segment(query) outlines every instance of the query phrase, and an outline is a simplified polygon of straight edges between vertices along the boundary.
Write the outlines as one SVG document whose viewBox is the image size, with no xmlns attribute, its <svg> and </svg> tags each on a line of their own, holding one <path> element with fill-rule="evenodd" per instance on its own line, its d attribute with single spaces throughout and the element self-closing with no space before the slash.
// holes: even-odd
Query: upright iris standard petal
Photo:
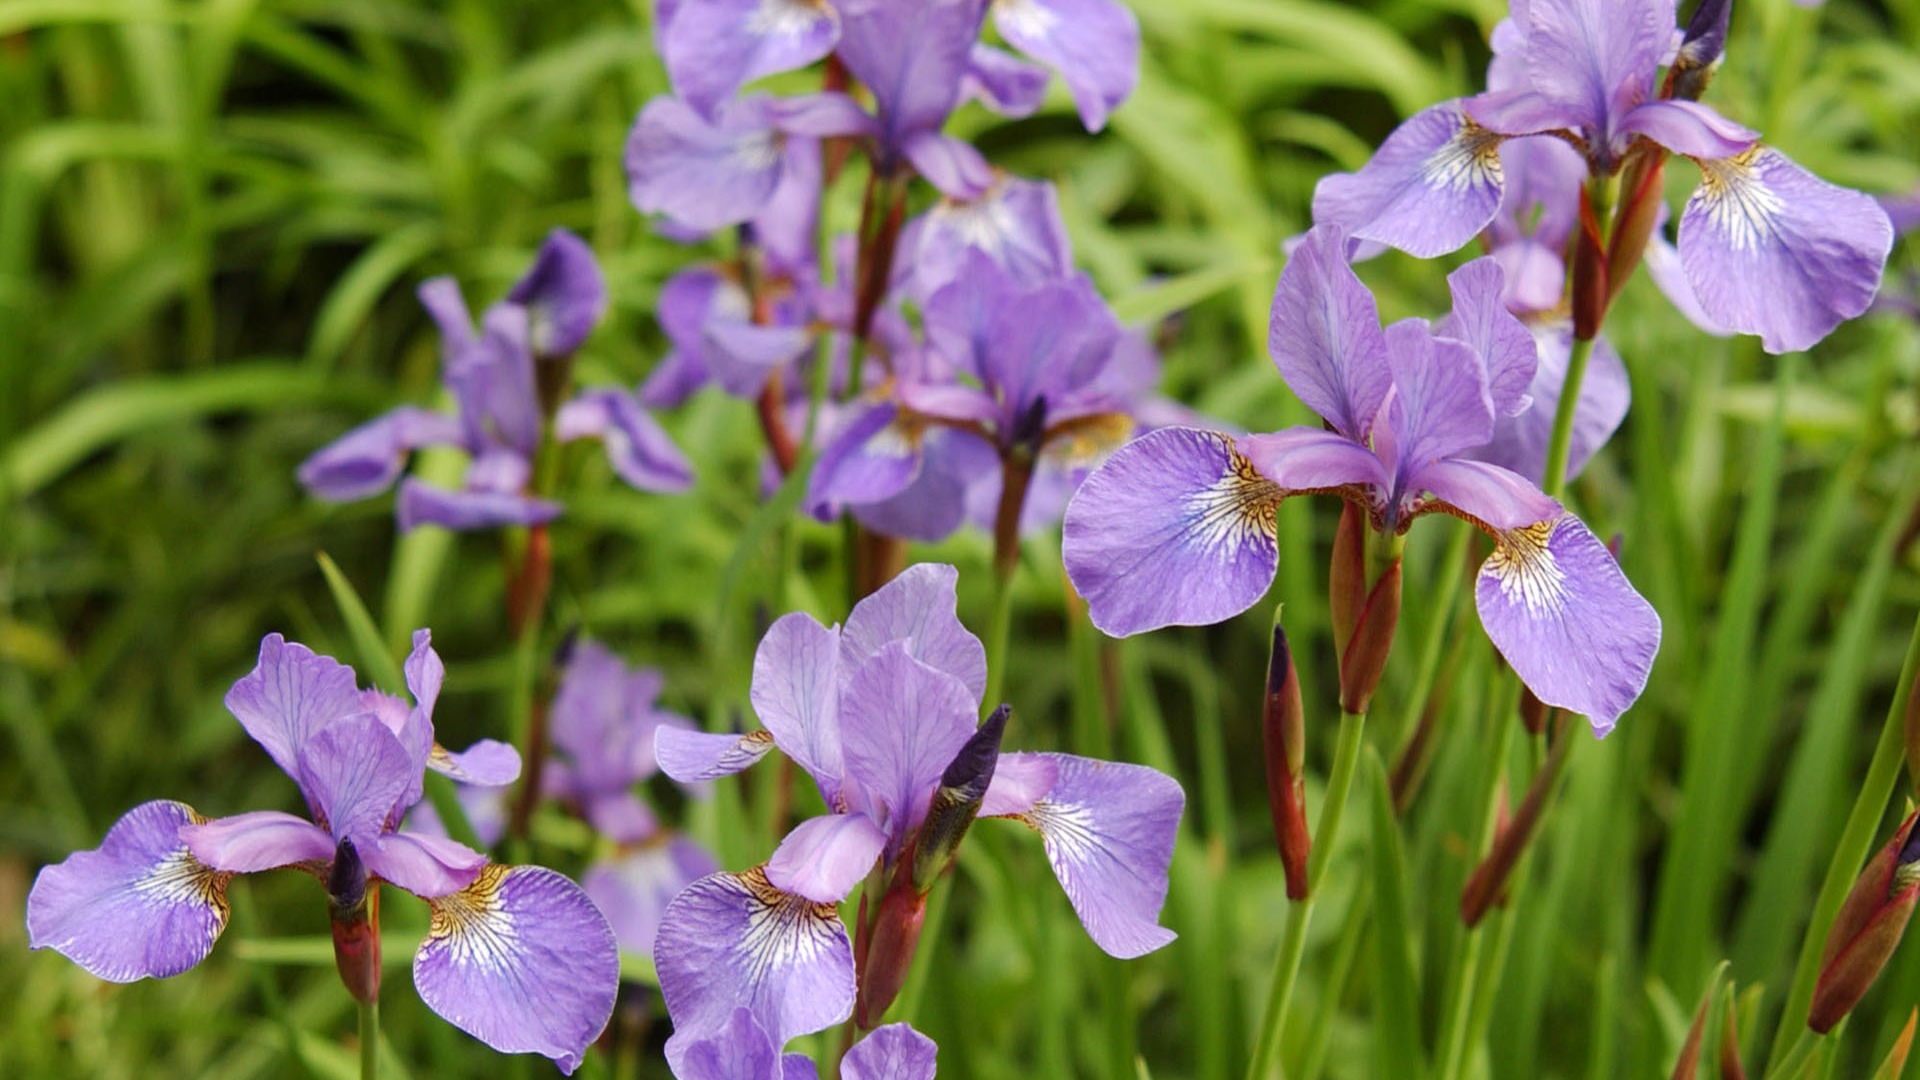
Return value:
<svg viewBox="0 0 1920 1080">
<path fill-rule="evenodd" d="M 841 1080 L 931 1080 L 936 1074 L 937 1045 L 932 1040 L 905 1023 L 895 1023 L 878 1027 L 847 1051 L 840 1065 Z"/>
<path fill-rule="evenodd" d="M 537 357 L 569 356 L 578 349 L 606 311 L 607 295 L 604 280 L 590 247 L 576 235 L 558 227 L 549 233 L 529 270 L 508 293 L 507 302 L 525 307 L 528 313 L 528 340 Z"/>
<path fill-rule="evenodd" d="M 1460 249 L 1486 226 L 1500 206 L 1503 180 L 1499 150 L 1501 138 L 1470 119 L 1459 101 L 1447 101 L 1414 114 L 1391 133 L 1365 167 L 1356 173 L 1328 175 L 1315 188 L 1312 210 L 1315 223 L 1340 225 L 1351 237 L 1386 244 L 1425 259 Z"/>
<path fill-rule="evenodd" d="M 743 222 L 754 216 L 771 198 L 781 174 L 781 137 L 775 129 L 769 101 L 762 95 L 723 102 L 710 119 L 682 100 L 662 96 L 644 106 L 628 139 L 625 158 L 631 200 L 642 213 L 663 213 L 679 224 L 705 231 Z"/>
<path fill-rule="evenodd" d="M 1479 358 L 1487 374 L 1488 391 L 1496 417 L 1514 416 L 1529 406 L 1538 360 L 1534 335 L 1507 309 L 1505 275 L 1497 259 L 1483 256 L 1452 272 L 1447 279 L 1453 302 L 1451 313 L 1440 325 L 1437 333 L 1465 342 Z"/>
<path fill-rule="evenodd" d="M 1088 131 L 1102 131 L 1110 113 L 1132 92 L 1139 74 L 1140 29 L 1136 18 L 1127 7 L 1112 0 L 993 0 L 992 11 L 995 26 L 1012 46 L 1060 71 Z"/>
<path fill-rule="evenodd" d="M 712 734 L 662 726 L 655 733 L 655 751 L 661 770 L 674 780 L 684 783 L 715 779 L 743 770 L 764 756 L 775 745 L 771 732 L 757 731 L 739 735 Z"/>
<path fill-rule="evenodd" d="M 925 814 L 927 800 L 944 769 L 975 729 L 979 698 L 957 679 L 914 658 L 906 641 L 893 641 L 859 664 L 844 686 L 841 703 L 841 736 L 849 779 L 884 808 L 890 858 Z"/>
<path fill-rule="evenodd" d="M 822 0 L 699 0 L 678 6 L 670 19 L 660 24 L 660 52 L 676 94 L 707 115 L 747 83 L 763 77 L 803 67 L 829 54 L 838 35 L 838 21 L 832 8 Z"/>
<path fill-rule="evenodd" d="M 1108 954 L 1123 959 L 1138 957 L 1170 943 L 1177 936 L 1157 923 L 1168 889 L 1168 871 L 1185 796 L 1178 782 L 1150 768 L 1060 754 L 1047 754 L 1056 767 L 1056 780 L 1044 796 L 1016 817 L 1042 834 L 1050 864 L 1090 936 Z M 1005 754 L 1001 760 L 1011 764 L 1037 755 Z"/>
<path fill-rule="evenodd" d="M 1566 516 L 1498 534 L 1496 550 L 1481 568 L 1475 592 L 1480 619 L 1489 637 L 1523 681 L 1543 703 L 1587 716 L 1597 735 L 1605 735 L 1645 686 L 1661 636 L 1660 620 L 1652 606 L 1633 589 L 1610 552 L 1576 517 Z"/>
<path fill-rule="evenodd" d="M 675 492 L 687 490 L 693 479 L 691 464 L 633 393 L 622 389 L 606 388 L 586 391 L 560 408 L 555 420 L 555 436 L 563 442 L 590 436 L 602 439 L 614 470 L 627 484 L 642 491 Z"/>
<path fill-rule="evenodd" d="M 841 1023 L 852 1014 L 856 988 L 851 943 L 835 907 L 779 891 L 769 884 L 763 871 L 757 868 L 741 874 L 720 873 L 696 881 L 671 902 L 661 923 L 654 953 L 662 993 L 676 1028 L 665 1049 L 669 1061 L 676 1069 L 692 1043 L 730 1024 L 736 1008 L 746 1007 L 777 1044 Z"/>
<path fill-rule="evenodd" d="M 1260 474 L 1226 435 L 1191 428 L 1168 428 L 1152 432 L 1121 448 L 1083 483 L 1066 508 L 1062 554 L 1073 586 L 1088 603 L 1092 622 L 1108 635 L 1125 636 L 1169 625 L 1210 625 L 1247 609 L 1267 591 L 1277 567 L 1275 512 L 1285 492 Z"/>
<path fill-rule="evenodd" d="M 911 134 L 937 131 L 955 106 L 984 14 L 983 0 L 840 0 L 836 5 L 842 16 L 842 38 L 836 52 L 851 73 L 873 93 L 879 115 L 883 155 L 898 154 Z"/>
<path fill-rule="evenodd" d="M 179 974 L 205 959 L 225 927 L 229 912 L 225 889 L 231 876 L 197 862 L 179 835 L 181 827 L 205 820 L 183 803 L 161 800 L 138 805 L 114 824 L 98 849 L 76 852 L 60 863 L 42 868 L 26 900 L 26 922 L 30 949 L 52 948 L 98 978 L 118 983 Z"/>
<path fill-rule="evenodd" d="M 1416 494 L 1407 482 L 1422 467 L 1484 445 L 1493 432 L 1494 410 L 1486 379 L 1486 371 L 1472 349 L 1452 339 L 1433 337 L 1422 320 L 1409 319 L 1389 327 L 1386 334 L 1395 390 L 1390 409 L 1398 494 L 1403 498 Z"/>
<path fill-rule="evenodd" d="M 773 887 L 821 903 L 839 903 L 871 872 L 888 839 L 887 834 L 862 812 L 819 816 L 800 823 L 781 842 L 764 870 Z"/>
<path fill-rule="evenodd" d="M 421 765 L 412 761 L 403 746 L 378 716 L 368 713 L 339 720 L 309 738 L 300 748 L 297 780 L 319 822 L 329 828 L 335 839 L 352 839 L 361 844 L 376 836 L 412 782 L 417 782 Z"/>
<path fill-rule="evenodd" d="M 983 644 L 961 624 L 956 614 L 958 570 L 946 564 L 915 564 L 856 605 L 841 633 L 844 667 L 848 673 L 893 641 L 905 641 L 908 653 L 921 662 L 958 679 L 977 702 L 986 684 L 986 659 Z"/>
<path fill-rule="evenodd" d="M 1385 341 L 1373 297 L 1346 261 L 1346 235 L 1339 226 L 1320 225 L 1311 230 L 1290 257 L 1281 274 L 1272 306 L 1268 336 L 1269 350 L 1283 378 L 1299 398 L 1347 438 L 1362 442 L 1392 383 Z"/>
<path fill-rule="evenodd" d="M 262 639 L 255 669 L 233 685 L 225 697 L 226 706 L 244 728 L 290 776 L 298 776 L 298 750 L 308 737 L 334 720 L 361 711 L 361 699 L 353 671 L 332 658 L 317 655 L 304 645 L 287 642 L 282 635 L 273 632 Z"/>
<path fill-rule="evenodd" d="M 1702 308 L 1713 321 L 1740 332 L 1760 335 L 1765 349 L 1773 354 L 1805 349 L 1827 335 L 1840 322 L 1863 313 L 1875 296 L 1894 235 L 1887 214 L 1870 196 L 1826 183 L 1770 147 L 1759 146 L 1731 158 L 1699 161 L 1703 181 L 1686 206 L 1679 229 L 1679 254 Z"/>
<path fill-rule="evenodd" d="M 707 1036 L 688 1043 L 673 1072 L 679 1080 L 786 1080 L 780 1050 L 749 1009 L 741 1007 L 735 1009 L 727 1023 Z"/>
<path fill-rule="evenodd" d="M 463 432 L 455 417 L 415 407 L 401 407 L 353 429 L 307 458 L 298 469 L 299 482 L 315 497 L 334 502 L 359 500 L 386 490 L 397 479 L 411 450 L 434 445 L 455 445 L 461 442 Z"/>
<path fill-rule="evenodd" d="M 1532 90 L 1559 107 L 1565 128 L 1588 128 L 1600 138 L 1610 140 L 1623 116 L 1652 93 L 1654 74 L 1674 42 L 1675 0 L 1530 0 L 1516 7 L 1517 20 L 1526 33 L 1526 57 Z"/>
<path fill-rule="evenodd" d="M 978 250 L 1000 267 L 1009 280 L 1020 287 L 1028 287 L 1069 276 L 1073 269 L 1071 248 L 1053 184 L 1004 175 L 979 200 L 943 200 L 922 217 L 911 249 L 915 291 L 923 303 L 962 274 L 968 252 Z"/>
<path fill-rule="evenodd" d="M 423 1002 L 446 1019 L 502 1053 L 539 1052 L 555 1061 L 563 1073 L 571 1073 L 611 1017 L 618 981 L 618 950 L 607 922 L 576 884 L 554 871 L 532 866 L 509 866 L 489 865 L 467 890 L 433 901 L 429 934 L 414 958 L 414 980 Z"/>
<path fill-rule="evenodd" d="M 1497 420 L 1492 439 L 1469 456 L 1511 470 L 1537 485 L 1543 482 L 1547 448 L 1571 350 L 1572 334 L 1570 323 L 1540 323 L 1532 329 L 1540 361 L 1530 388 L 1531 404 L 1523 413 Z M 1592 454 L 1607 442 L 1623 420 L 1632 396 L 1627 373 L 1617 353 L 1603 336 L 1595 340 L 1574 418 L 1567 465 L 1567 480 L 1577 477 Z"/>
<path fill-rule="evenodd" d="M 823 798 L 831 807 L 837 795 L 844 769 L 839 719 L 840 635 L 803 613 L 793 612 L 775 621 L 762 639 L 755 654 L 750 696 L 754 712 L 783 751 L 817 780 Z"/>
<path fill-rule="evenodd" d="M 688 884 L 721 870 L 710 854 L 692 842 L 676 835 L 661 843 L 644 845 L 590 866 L 581 880 L 583 889 L 608 920 L 622 950 L 651 958 L 656 935 L 667 906 Z"/>
</svg>

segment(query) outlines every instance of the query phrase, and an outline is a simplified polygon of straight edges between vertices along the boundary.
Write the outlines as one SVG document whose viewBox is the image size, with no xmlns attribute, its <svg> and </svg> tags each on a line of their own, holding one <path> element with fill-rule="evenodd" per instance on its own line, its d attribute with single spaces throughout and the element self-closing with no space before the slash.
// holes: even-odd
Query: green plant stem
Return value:
<svg viewBox="0 0 1920 1080">
<path fill-rule="evenodd" d="M 377 999 L 359 1004 L 359 1025 L 360 1075 L 363 1080 L 375 1080 L 378 1073 L 378 1054 L 379 1032 Z"/>
<path fill-rule="evenodd" d="M 1803 1071 L 1820 1043 L 1821 1037 L 1801 1023 L 1798 1036 L 1791 1048 L 1776 1066 L 1770 1067 L 1764 1075 L 1764 1080 L 1793 1080 Z"/>
<path fill-rule="evenodd" d="M 1788 1052 L 1788 1041 L 1796 1027 L 1806 1034 L 1805 1021 L 1819 972 L 1819 962 L 1827 934 L 1840 906 L 1874 842 L 1875 835 L 1904 762 L 1904 720 L 1916 677 L 1920 672 L 1920 619 L 1918 615 L 1901 670 L 1898 686 L 1866 774 L 1831 859 L 1801 945 L 1789 996 L 1773 1042 L 1769 1062 L 1780 1063 Z M 1769 1068 L 1769 1077 L 1778 1070 Z"/>
<path fill-rule="evenodd" d="M 1585 373 L 1597 339 L 1575 339 L 1572 344 L 1565 376 L 1557 403 L 1544 472 L 1545 482 L 1543 489 L 1546 494 L 1558 498 L 1565 489 L 1567 467 L 1570 456 L 1572 431 Z"/>
<path fill-rule="evenodd" d="M 1266 1007 L 1247 1076 L 1248 1080 L 1267 1080 L 1279 1071 L 1284 1022 L 1305 943 L 1306 933 L 1325 869 L 1337 840 L 1346 801 L 1358 763 L 1366 719 L 1365 713 L 1342 713 L 1336 751 L 1322 808 L 1321 823 L 1313 836 L 1308 863 L 1309 896 L 1290 906 Z"/>
</svg>

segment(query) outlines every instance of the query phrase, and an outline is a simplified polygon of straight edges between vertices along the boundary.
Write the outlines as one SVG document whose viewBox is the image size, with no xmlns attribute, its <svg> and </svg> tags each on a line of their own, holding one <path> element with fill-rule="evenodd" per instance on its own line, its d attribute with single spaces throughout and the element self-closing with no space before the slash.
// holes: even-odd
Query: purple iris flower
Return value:
<svg viewBox="0 0 1920 1080">
<path fill-rule="evenodd" d="M 32 948 L 54 948 L 96 976 L 116 983 L 179 974 L 207 957 L 228 919 L 226 887 L 234 874 L 289 867 L 306 870 L 333 887 L 345 872 L 359 890 L 383 881 L 427 900 L 433 912 L 429 934 L 414 958 L 414 982 L 424 1002 L 451 1022 L 502 1052 L 541 1052 L 570 1073 L 610 1017 L 617 984 L 618 953 L 606 921 L 578 885 L 541 866 L 502 866 L 452 840 L 398 829 L 404 814 L 420 797 L 426 768 L 469 782 L 497 786 L 513 782 L 521 765 L 512 747 L 486 740 L 457 755 L 435 744 L 431 715 L 445 671 L 422 629 L 404 668 L 413 703 L 376 691 L 360 690 L 352 669 L 273 634 L 263 640 L 257 667 L 230 690 L 225 703 L 244 728 L 299 785 L 312 819 L 270 810 L 208 820 L 183 803 L 161 800 L 135 807 L 110 829 L 102 845 L 42 870 L 28 898 L 27 923 Z"/>
<path fill-rule="evenodd" d="M 1636 160 L 1658 161 L 1669 151 L 1691 159 L 1703 175 L 1680 220 L 1678 249 L 1686 277 L 1708 318 L 1724 327 L 1759 335 L 1770 353 L 1805 349 L 1866 308 L 1876 290 L 1893 236 L 1885 214 L 1868 196 L 1826 183 L 1759 141 L 1758 135 L 1692 99 L 1719 58 L 1728 4 L 1706 4 L 1675 54 L 1675 0 L 1528 0 L 1494 31 L 1496 62 L 1487 93 L 1434 105 L 1402 123 L 1361 171 L 1323 178 L 1314 197 L 1314 221 L 1341 225 L 1356 239 L 1386 244 L 1426 258 L 1457 249 L 1486 227 L 1500 209 L 1505 181 L 1502 145 L 1507 139 L 1550 134 L 1581 150 L 1591 177 L 1608 178 Z M 1658 93 L 1662 62 L 1672 57 L 1667 97 Z"/>
<path fill-rule="evenodd" d="M 607 917 L 624 951 L 649 956 L 664 907 L 687 885 L 720 869 L 710 854 L 691 840 L 665 830 L 633 789 L 659 771 L 654 754 L 655 733 L 663 727 L 692 730 L 688 719 L 657 708 L 663 679 L 658 670 L 633 668 L 598 643 L 583 640 L 573 647 L 548 715 L 556 760 L 548 761 L 541 790 L 578 807 L 595 831 L 618 846 L 613 854 L 596 860 L 581 877 L 584 890 Z"/>
<path fill-rule="evenodd" d="M 460 448 L 472 458 L 462 491 L 449 491 L 409 477 L 402 481 L 395 511 L 403 531 L 424 523 L 459 530 L 545 523 L 560 514 L 559 504 L 526 494 L 545 419 L 539 390 L 546 365 L 564 365 L 605 313 L 605 285 L 590 250 L 577 236 L 558 228 L 548 235 L 532 267 L 502 301 L 487 310 L 478 334 L 456 283 L 449 277 L 424 282 L 418 294 L 442 333 L 443 380 L 458 406 L 454 416 L 406 405 L 364 424 L 310 456 L 299 468 L 300 482 L 317 497 L 330 501 L 350 501 L 372 496 L 394 485 L 413 450 L 440 444 Z M 631 392 L 597 387 L 560 406 L 552 422 L 557 439 L 601 438 L 615 471 L 633 487 L 651 491 L 683 491 L 691 482 L 691 465 Z"/>
<path fill-rule="evenodd" d="M 1476 594 L 1482 625 L 1508 662 L 1543 702 L 1586 715 L 1602 735 L 1640 694 L 1661 637 L 1657 613 L 1633 589 L 1606 548 L 1583 523 L 1520 474 L 1464 456 L 1489 444 L 1497 418 L 1522 411 L 1539 362 L 1531 336 L 1501 304 L 1502 274 L 1490 257 L 1474 261 L 1450 276 L 1455 309 L 1437 332 L 1423 320 L 1409 319 L 1381 329 L 1373 298 L 1345 261 L 1348 239 L 1337 227 L 1317 226 L 1296 250 L 1279 279 L 1270 328 L 1270 350 L 1287 385 L 1325 420 L 1330 430 L 1300 428 L 1237 439 L 1204 429 L 1164 428 L 1123 447 L 1080 488 L 1066 512 L 1063 553 L 1069 575 L 1101 630 L 1123 636 L 1170 624 L 1205 625 L 1244 611 L 1267 590 L 1276 568 L 1275 509 L 1287 496 L 1338 493 L 1363 510 L 1379 533 L 1402 533 L 1416 516 L 1441 511 L 1466 519 L 1495 539 L 1495 551 L 1481 568 Z"/>
<path fill-rule="evenodd" d="M 691 1044 L 674 1071 L 679 1080 L 819 1080 L 817 1065 L 803 1054 L 784 1054 L 748 1008 L 737 1008 L 726 1025 L 714 1033 Z M 903 1022 L 881 1026 L 850 1048 L 840 1062 L 839 1075 L 845 1080 L 933 1080 L 938 1050 L 933 1041 Z"/>
<path fill-rule="evenodd" d="M 666 1048 L 677 1070 L 694 1044 L 727 1026 L 743 1006 L 777 1043 L 836 1024 L 851 1015 L 856 993 L 852 946 L 835 906 L 878 866 L 889 870 L 915 842 L 942 774 L 974 733 L 986 676 L 984 648 L 954 615 L 957 572 L 950 566 L 917 565 L 860 602 L 843 627 L 825 627 L 804 614 L 789 614 L 772 625 L 756 653 L 750 700 L 766 729 L 739 736 L 661 728 L 656 737 L 661 767 L 687 783 L 740 771 L 777 746 L 810 774 L 831 812 L 796 826 L 766 863 L 740 873 L 719 873 L 696 882 L 669 905 L 656 942 L 655 959 L 675 1031 Z M 1137 957 L 1173 940 L 1156 918 L 1166 896 L 1168 865 L 1185 797 L 1176 781 L 1148 768 L 1056 754 L 1001 753 L 978 816 L 1016 818 L 1041 833 L 1051 865 L 1092 938 L 1112 956 Z"/>
<path fill-rule="evenodd" d="M 839 18 L 833 6 L 821 0 L 661 0 L 656 9 L 656 42 L 676 95 L 699 112 L 710 116 L 742 86 L 757 79 L 807 66 L 831 52 L 840 35 Z"/>
</svg>

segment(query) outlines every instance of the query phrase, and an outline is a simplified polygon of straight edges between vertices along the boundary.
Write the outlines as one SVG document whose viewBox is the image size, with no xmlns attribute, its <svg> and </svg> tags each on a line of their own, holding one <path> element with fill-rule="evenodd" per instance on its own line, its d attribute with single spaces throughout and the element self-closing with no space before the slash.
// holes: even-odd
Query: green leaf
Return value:
<svg viewBox="0 0 1920 1080">
<path fill-rule="evenodd" d="M 1388 774 L 1376 750 L 1370 745 L 1365 751 L 1371 778 L 1371 875 L 1374 886 L 1377 929 L 1373 939 L 1375 993 L 1372 1040 L 1375 1051 L 1373 1075 L 1419 1080 L 1424 1073 L 1418 994 L 1420 986 L 1409 952 L 1408 886 Z"/>
<path fill-rule="evenodd" d="M 399 663 L 383 642 L 378 627 L 359 595 L 345 575 L 325 552 L 317 552 L 316 559 L 346 626 L 362 669 L 377 687 L 396 694 L 405 691 L 405 682 Z"/>
</svg>

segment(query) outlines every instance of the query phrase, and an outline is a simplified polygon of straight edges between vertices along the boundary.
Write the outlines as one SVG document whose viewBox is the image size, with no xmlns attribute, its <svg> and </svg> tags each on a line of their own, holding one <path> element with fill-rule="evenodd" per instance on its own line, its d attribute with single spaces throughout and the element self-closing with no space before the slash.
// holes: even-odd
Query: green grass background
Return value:
<svg viewBox="0 0 1920 1080">
<path fill-rule="evenodd" d="M 331 972 L 320 895 L 298 874 L 236 882 L 234 924 L 210 961 L 178 979 L 113 988 L 24 941 L 23 900 L 37 866 L 87 846 L 135 802 L 177 797 L 212 815 L 295 804 L 295 792 L 220 705 L 269 629 L 351 660 L 362 656 L 314 560 L 327 551 L 367 602 L 390 649 L 427 624 L 450 670 L 437 719 L 449 745 L 508 731 L 513 650 L 502 626 L 503 552 L 493 536 L 395 535 L 389 498 L 333 508 L 303 496 L 292 470 L 312 450 L 380 409 L 437 395 L 437 343 L 411 289 L 430 274 L 455 273 L 476 305 L 496 298 L 555 224 L 581 232 L 603 258 L 614 304 L 579 365 L 585 381 L 638 381 L 664 351 L 651 309 L 663 279 L 700 254 L 659 239 L 627 202 L 620 152 L 634 113 L 665 86 L 644 1 L 0 0 L 0 906 L 0 1076 L 352 1076 L 351 1005 Z M 1519 889 L 1489 1036 L 1472 1048 L 1469 1075 L 1505 1078 L 1663 1076 L 1718 960 L 1743 990 L 1740 1035 L 1757 1077 L 1816 892 L 1892 696 L 1920 596 L 1920 330 L 1898 314 L 1868 316 L 1794 359 L 1699 334 L 1642 277 L 1607 326 L 1634 378 L 1631 417 L 1570 494 L 1665 620 L 1665 641 L 1647 694 L 1606 742 L 1585 740 Z M 1267 823 L 1257 726 L 1269 605 L 1225 625 L 1102 645 L 1069 614 L 1055 535 L 1026 545 L 1006 692 L 1020 713 L 1008 745 L 1107 754 L 1171 771 L 1190 795 L 1165 919 L 1181 940 L 1137 963 L 1110 961 L 1080 933 L 1031 836 L 981 828 L 959 861 L 944 938 L 924 951 L 925 985 L 908 996 L 949 1077 L 1239 1077 L 1262 1005 L 1286 901 Z M 1008 123 L 969 106 L 953 122 L 1000 166 L 1057 181 L 1080 262 L 1129 317 L 1164 317 L 1165 390 L 1204 411 L 1260 431 L 1305 419 L 1264 356 L 1266 315 L 1284 238 L 1302 229 L 1314 180 L 1359 165 L 1401 116 L 1480 86 L 1497 0 L 1136 0 L 1146 39 L 1140 87 L 1099 138 L 1084 135 L 1060 87 L 1037 117 Z M 1492 654 L 1466 614 L 1443 627 L 1431 595 L 1454 521 L 1426 520 L 1412 531 L 1402 634 L 1376 706 L 1369 741 L 1391 762 L 1432 671 L 1442 741 L 1429 781 L 1397 828 L 1364 768 L 1312 933 L 1285 1045 L 1290 1078 L 1417 1074 L 1439 1028 L 1491 740 L 1515 737 L 1511 785 L 1525 785 L 1529 752 L 1509 718 L 1486 716 Z M 775 593 L 829 620 L 844 615 L 839 530 L 799 526 L 797 574 L 788 580 L 756 486 L 759 439 L 750 406 L 709 393 L 663 418 L 699 468 L 690 495 L 637 495 L 587 449 L 568 458 L 550 638 L 574 624 L 668 673 L 668 704 L 720 726 L 744 716 L 752 647 Z M 1920 0 L 1837 0 L 1824 12 L 1754 0 L 1737 4 L 1727 64 L 1707 99 L 1828 179 L 1881 194 L 1920 185 Z M 1323 574 L 1335 507 L 1301 499 L 1283 508 L 1280 580 L 1307 698 L 1313 821 L 1336 718 Z M 412 993 L 405 965 L 425 914 L 390 895 L 385 1010 L 394 1075 L 492 1075 L 502 1060 L 430 1015 Z M 1829 1075 L 1866 1075 L 1920 996 L 1920 948 L 1907 947 L 1850 1021 Z M 690 828 L 738 869 L 772 851 L 762 775 L 688 811 Z M 1388 318 L 1442 310 L 1444 266 L 1391 255 L 1363 268 Z M 969 533 L 913 555 L 960 564 L 962 616 L 983 629 L 989 604 L 986 540 Z M 616 1024 L 641 1075 L 660 1076 L 664 1011 L 641 989 Z M 577 872 L 584 838 L 546 819 L 538 855 Z M 1074 690 L 1103 661 L 1118 678 L 1115 710 Z M 1896 250 L 1889 287 L 1914 292 L 1914 255 Z M 829 217 L 850 228 L 859 189 L 841 184 Z M 1693 170 L 1668 169 L 1677 206 Z"/>
</svg>

